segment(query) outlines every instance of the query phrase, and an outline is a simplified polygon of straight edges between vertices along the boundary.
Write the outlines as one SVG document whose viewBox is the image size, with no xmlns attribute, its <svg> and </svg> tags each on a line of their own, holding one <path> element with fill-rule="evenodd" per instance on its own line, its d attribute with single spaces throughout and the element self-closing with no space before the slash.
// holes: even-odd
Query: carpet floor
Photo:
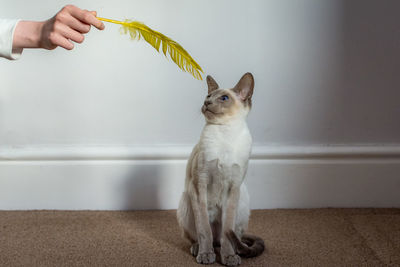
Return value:
<svg viewBox="0 0 400 267">
<path fill-rule="evenodd" d="M 189 244 L 181 238 L 174 211 L 0 211 L 0 266 L 199 266 L 189 252 Z M 266 251 L 258 258 L 242 259 L 242 266 L 400 266 L 400 209 L 312 209 L 308 210 L 253 210 L 250 221 L 249 232 L 265 239 Z M 216 263 L 210 266 L 220 266 Z"/>
</svg>

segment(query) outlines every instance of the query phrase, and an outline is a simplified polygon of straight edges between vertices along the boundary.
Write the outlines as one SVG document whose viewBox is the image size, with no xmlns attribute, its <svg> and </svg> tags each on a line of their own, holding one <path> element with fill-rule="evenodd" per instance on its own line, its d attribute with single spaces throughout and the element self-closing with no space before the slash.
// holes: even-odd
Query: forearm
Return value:
<svg viewBox="0 0 400 267">
<path fill-rule="evenodd" d="M 38 48 L 42 47 L 40 42 L 41 38 L 42 30 L 44 23 L 45 22 L 31 21 L 19 21 L 19 22 L 16 27 L 14 34 L 13 41 L 13 49 L 34 48 Z"/>
</svg>

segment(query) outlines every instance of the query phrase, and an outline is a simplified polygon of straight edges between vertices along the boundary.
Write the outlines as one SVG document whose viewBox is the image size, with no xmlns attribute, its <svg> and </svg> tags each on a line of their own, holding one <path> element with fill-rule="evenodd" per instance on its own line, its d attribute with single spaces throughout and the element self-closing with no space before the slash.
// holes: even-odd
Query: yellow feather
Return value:
<svg viewBox="0 0 400 267">
<path fill-rule="evenodd" d="M 144 24 L 140 22 L 128 20 L 120 21 L 96 17 L 100 20 L 113 23 L 122 25 L 121 32 L 125 34 L 129 33 L 131 39 L 135 40 L 139 40 L 142 38 L 152 46 L 153 46 L 158 52 L 161 44 L 163 53 L 166 57 L 167 51 L 172 60 L 177 64 L 179 68 L 190 73 L 197 79 L 203 80 L 200 72 L 204 73 L 200 66 L 189 54 L 182 46 L 173 40 L 159 32 L 153 30 Z"/>
</svg>

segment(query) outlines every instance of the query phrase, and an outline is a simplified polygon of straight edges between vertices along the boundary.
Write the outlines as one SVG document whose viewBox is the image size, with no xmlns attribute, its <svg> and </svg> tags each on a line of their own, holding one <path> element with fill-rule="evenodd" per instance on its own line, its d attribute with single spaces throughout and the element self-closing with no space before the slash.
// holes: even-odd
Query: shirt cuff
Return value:
<svg viewBox="0 0 400 267">
<path fill-rule="evenodd" d="M 0 19 L 0 57 L 3 57 L 8 59 L 13 60 L 20 58 L 21 55 L 23 50 L 22 48 L 14 49 L 13 48 L 13 43 L 14 33 L 17 25 L 20 20 L 18 19 Z"/>
</svg>

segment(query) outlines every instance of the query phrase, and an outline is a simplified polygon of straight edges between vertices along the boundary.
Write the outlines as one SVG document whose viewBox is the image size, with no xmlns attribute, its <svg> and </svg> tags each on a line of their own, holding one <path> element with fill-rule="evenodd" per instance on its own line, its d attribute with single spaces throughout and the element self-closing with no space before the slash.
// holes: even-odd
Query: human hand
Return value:
<svg viewBox="0 0 400 267">
<path fill-rule="evenodd" d="M 20 21 L 17 26 L 14 35 L 13 44 L 13 48 L 42 48 L 51 50 L 59 46 L 69 50 L 74 49 L 74 43 L 82 43 L 84 40 L 84 35 L 90 31 L 91 25 L 95 26 L 98 30 L 104 30 L 104 24 L 96 18 L 96 12 L 84 10 L 72 5 L 67 5 L 60 10 L 55 16 L 46 21 L 41 22 L 29 21 Z"/>
</svg>

